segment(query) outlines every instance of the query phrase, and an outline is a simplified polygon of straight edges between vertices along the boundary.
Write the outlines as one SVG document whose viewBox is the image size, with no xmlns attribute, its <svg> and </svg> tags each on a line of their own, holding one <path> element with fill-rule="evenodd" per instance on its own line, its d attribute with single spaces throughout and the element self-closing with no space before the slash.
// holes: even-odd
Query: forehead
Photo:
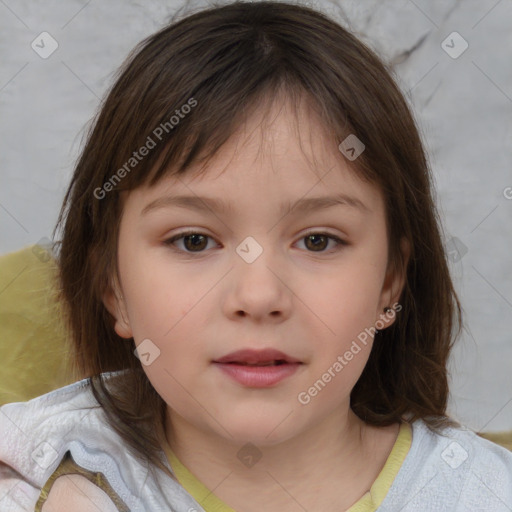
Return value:
<svg viewBox="0 0 512 512">
<path fill-rule="evenodd" d="M 379 188 L 361 179 L 356 169 L 344 157 L 338 149 L 339 143 L 322 122 L 307 102 L 301 102 L 297 108 L 289 101 L 280 104 L 275 100 L 269 107 L 256 109 L 222 147 L 202 165 L 193 165 L 181 176 L 172 175 L 172 169 L 153 186 L 143 186 L 129 192 L 123 192 L 125 201 L 130 196 L 129 204 L 135 202 L 139 208 L 163 195 L 207 195 L 219 198 L 217 207 L 227 209 L 232 202 L 242 203 L 258 199 L 267 203 L 289 199 L 330 194 L 342 194 L 362 199 L 371 204 L 378 204 L 381 200 Z"/>
</svg>

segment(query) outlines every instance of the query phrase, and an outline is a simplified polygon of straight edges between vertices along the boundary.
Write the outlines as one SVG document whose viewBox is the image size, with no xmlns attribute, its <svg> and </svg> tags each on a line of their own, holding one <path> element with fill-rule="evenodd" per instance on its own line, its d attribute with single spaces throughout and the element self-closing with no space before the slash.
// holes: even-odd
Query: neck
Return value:
<svg viewBox="0 0 512 512">
<path fill-rule="evenodd" d="M 376 447 L 375 427 L 369 427 L 348 408 L 343 411 L 336 411 L 310 429 L 293 438 L 268 446 L 253 447 L 240 450 L 245 443 L 235 443 L 222 437 L 210 434 L 196 428 L 177 415 L 168 412 L 166 434 L 169 445 L 178 458 L 196 477 L 222 500 L 234 507 L 239 511 L 251 510 L 249 503 L 255 504 L 255 496 L 259 500 L 257 508 L 265 505 L 267 510 L 295 510 L 299 501 L 307 509 L 319 509 L 319 495 L 325 499 L 324 508 L 333 505 L 333 499 L 338 507 L 343 503 L 348 507 L 356 501 L 368 490 L 380 471 L 389 451 L 384 454 Z M 312 502 L 308 503 L 309 497 L 307 488 L 315 490 Z"/>
</svg>

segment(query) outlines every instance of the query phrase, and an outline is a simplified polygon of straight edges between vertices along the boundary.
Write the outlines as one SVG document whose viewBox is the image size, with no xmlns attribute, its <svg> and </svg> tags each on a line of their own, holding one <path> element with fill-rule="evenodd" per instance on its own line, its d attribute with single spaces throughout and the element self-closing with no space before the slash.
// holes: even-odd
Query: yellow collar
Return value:
<svg viewBox="0 0 512 512">
<path fill-rule="evenodd" d="M 358 500 L 347 512 L 374 512 L 381 504 L 389 490 L 410 448 L 412 440 L 412 432 L 410 424 L 402 421 L 397 438 L 383 468 L 367 493 Z M 173 472 L 181 485 L 203 508 L 207 512 L 236 512 L 222 501 L 190 472 L 177 458 L 165 440 L 163 448 Z"/>
</svg>

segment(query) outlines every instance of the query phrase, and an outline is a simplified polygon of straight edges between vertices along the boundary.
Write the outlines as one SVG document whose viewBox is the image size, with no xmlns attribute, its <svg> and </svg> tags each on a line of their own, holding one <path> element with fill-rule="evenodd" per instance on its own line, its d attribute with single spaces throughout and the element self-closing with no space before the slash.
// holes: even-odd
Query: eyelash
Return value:
<svg viewBox="0 0 512 512">
<path fill-rule="evenodd" d="M 188 230 L 190 231 L 181 232 L 168 239 L 163 242 L 164 245 L 169 247 L 174 250 L 189 255 L 199 255 L 207 251 L 205 250 L 196 252 L 179 249 L 172 245 L 176 241 L 182 239 L 187 236 L 194 235 L 201 235 L 213 240 L 213 237 L 197 231 Z M 312 235 L 319 235 L 324 236 L 331 240 L 333 240 L 337 243 L 337 247 L 329 251 L 324 250 L 322 251 L 306 251 L 312 253 L 329 254 L 341 250 L 342 247 L 349 244 L 333 234 L 317 231 L 311 231 L 301 236 L 300 241 Z"/>
</svg>

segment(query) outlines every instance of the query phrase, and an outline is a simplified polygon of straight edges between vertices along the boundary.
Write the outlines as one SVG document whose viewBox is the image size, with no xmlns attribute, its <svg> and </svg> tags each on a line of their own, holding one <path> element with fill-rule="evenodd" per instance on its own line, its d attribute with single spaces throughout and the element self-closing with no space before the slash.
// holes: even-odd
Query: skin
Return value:
<svg viewBox="0 0 512 512">
<path fill-rule="evenodd" d="M 105 305 L 116 319 L 115 328 L 120 337 L 134 338 L 136 345 L 149 338 L 161 354 L 143 370 L 168 407 L 165 436 L 181 462 L 221 499 L 239 512 L 347 509 L 368 491 L 383 466 L 396 439 L 399 424 L 384 428 L 368 427 L 349 408 L 350 392 L 364 369 L 373 339 L 305 406 L 296 397 L 313 385 L 350 347 L 356 336 L 382 318 L 383 308 L 397 302 L 404 284 L 403 273 L 393 273 L 387 259 L 388 244 L 383 196 L 376 187 L 359 179 L 305 103 L 296 114 L 287 102 L 277 102 L 266 118 L 263 111 L 255 113 L 211 160 L 203 176 L 190 172 L 179 178 L 167 177 L 152 187 L 123 192 L 124 209 L 120 227 L 118 259 L 120 280 L 104 298 Z M 267 389 L 250 389 L 233 381 L 210 362 L 240 348 L 276 348 L 304 362 L 294 375 Z M 232 204 L 233 212 L 202 211 L 169 206 L 140 215 L 145 206 L 159 197 L 181 194 L 222 198 Z M 366 209 L 343 205 L 302 213 L 279 210 L 283 202 L 341 193 L 360 199 Z M 253 237 L 264 250 L 254 262 L 248 264 L 235 250 L 247 236 Z M 198 240 L 202 252 L 194 252 L 194 243 L 181 239 L 168 246 L 163 242 L 188 228 L 212 238 Z M 251 468 L 241 463 L 236 452 L 250 441 L 262 456 Z M 337 236 L 348 245 L 338 245 L 334 240 L 318 237 L 319 252 L 305 237 L 312 231 Z M 386 316 L 384 329 L 395 320 Z"/>
<path fill-rule="evenodd" d="M 65 475 L 56 479 L 46 500 L 42 507 L 42 512 L 62 512 L 66 511 L 81 512 L 90 512 L 94 511 L 111 512 L 118 512 L 118 509 L 105 492 L 84 477 L 79 475 Z"/>
</svg>

